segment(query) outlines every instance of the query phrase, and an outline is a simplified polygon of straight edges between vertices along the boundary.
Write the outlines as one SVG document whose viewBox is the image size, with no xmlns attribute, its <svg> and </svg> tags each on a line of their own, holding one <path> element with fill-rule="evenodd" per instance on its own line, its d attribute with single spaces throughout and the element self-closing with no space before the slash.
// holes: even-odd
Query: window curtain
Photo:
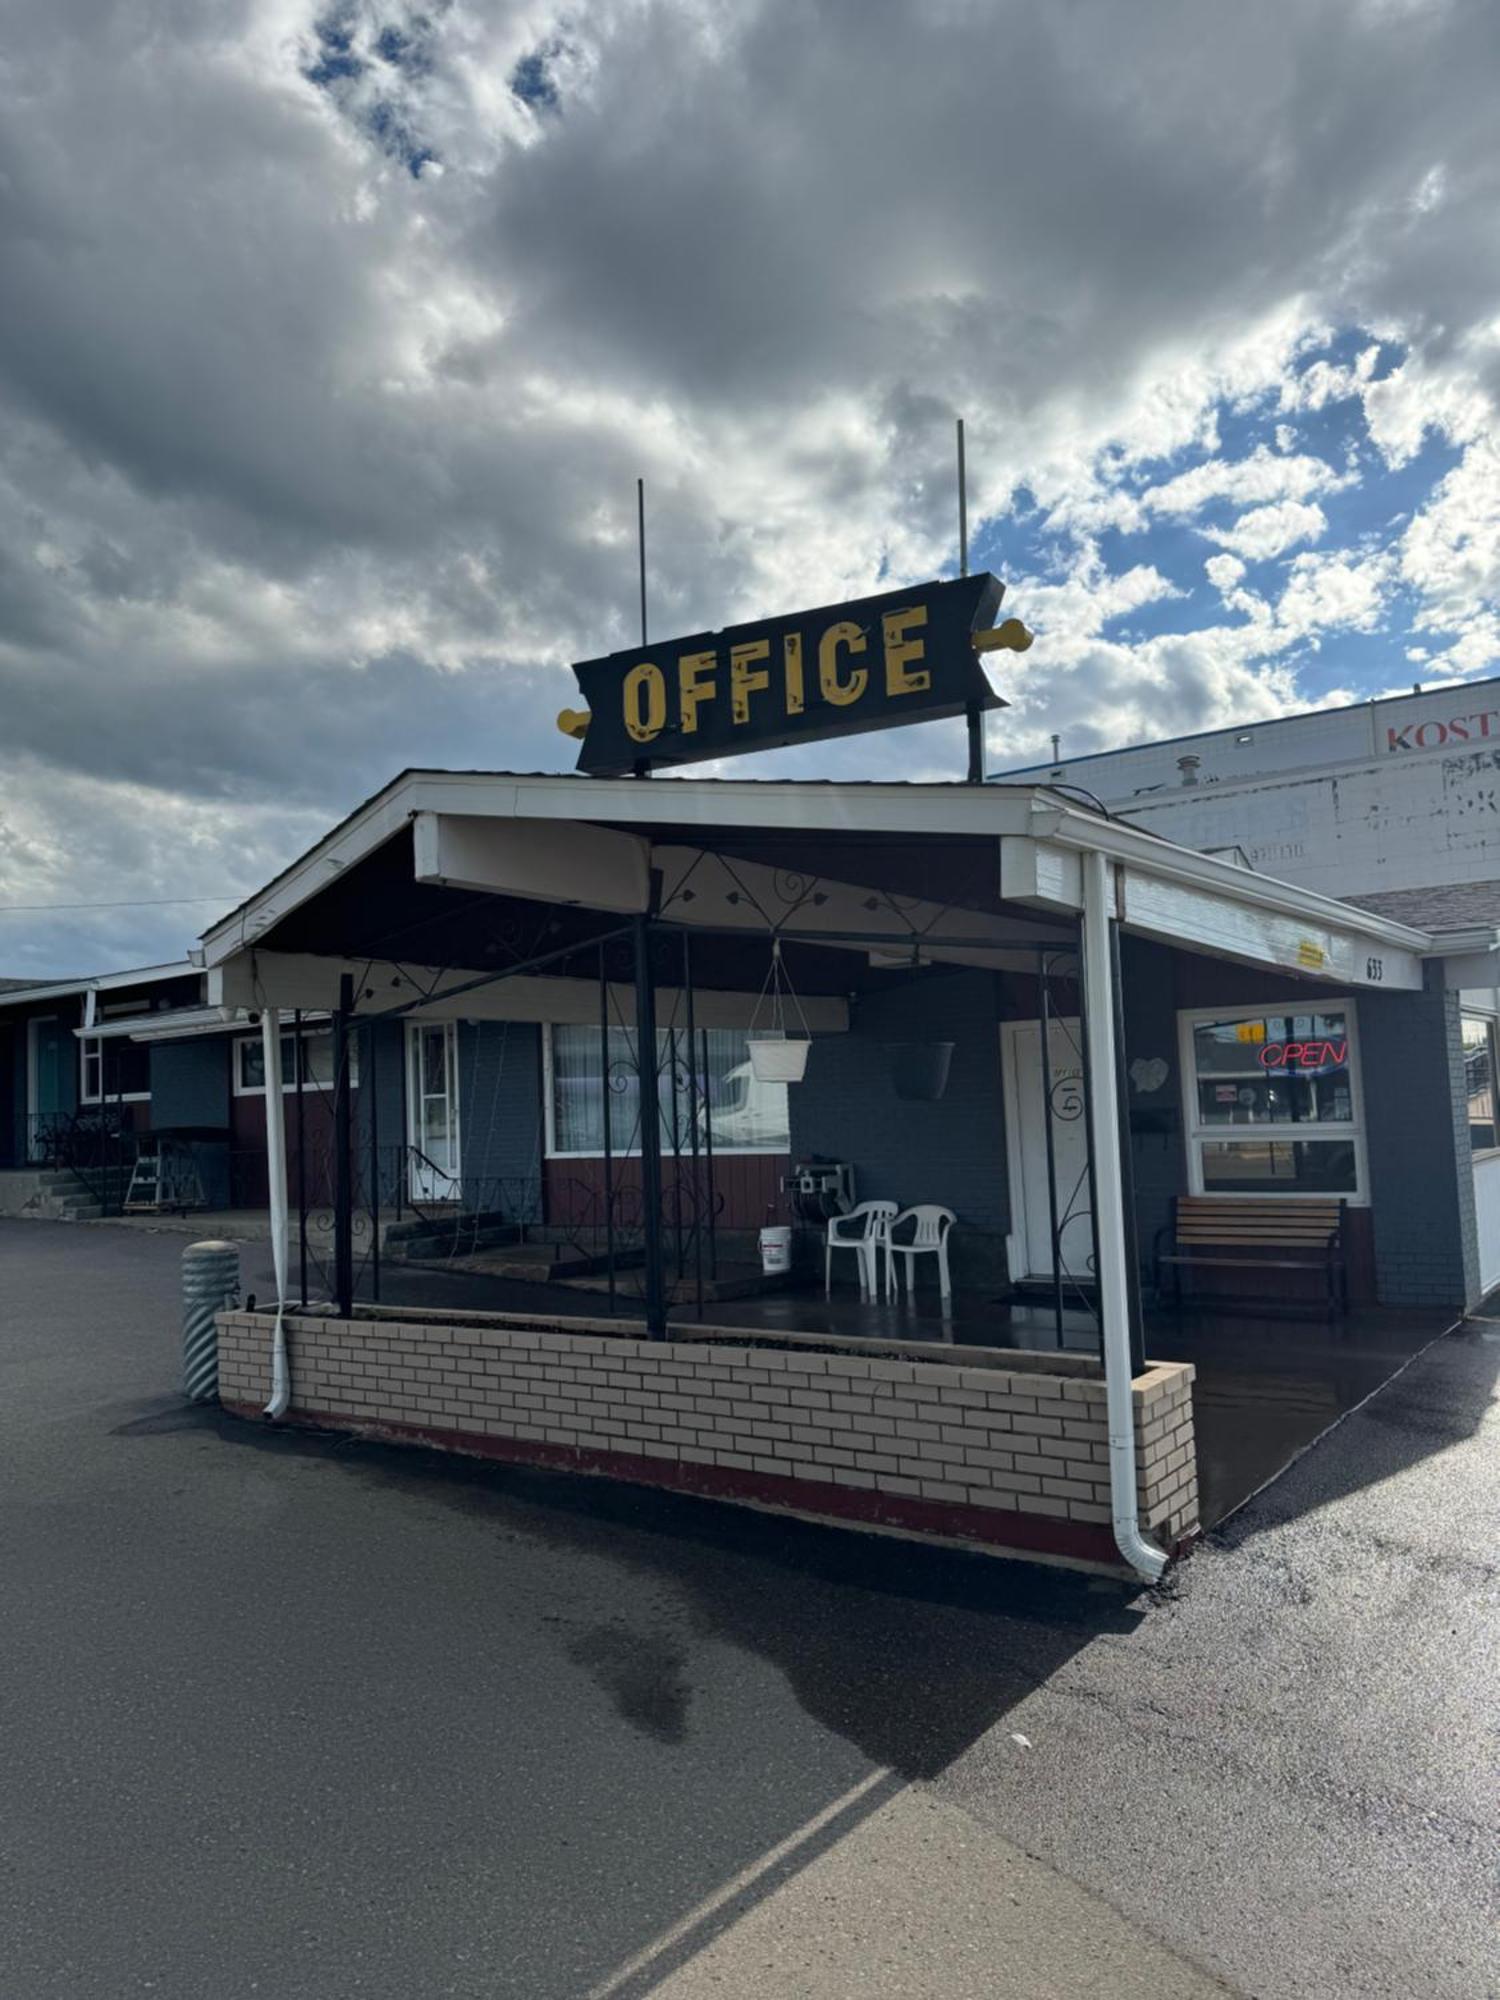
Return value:
<svg viewBox="0 0 1500 2000">
<path fill-rule="evenodd" d="M 787 1085 L 760 1083 L 751 1074 L 744 1030 L 711 1029 L 699 1032 L 691 1049 L 685 1031 L 660 1030 L 657 1039 L 659 1117 L 662 1151 L 691 1153 L 694 1078 L 697 1084 L 700 1150 L 711 1134 L 715 1151 L 787 1151 L 790 1143 Z M 593 1027 L 562 1025 L 552 1028 L 553 1145 L 556 1153 L 603 1153 L 603 1104 L 609 1104 L 611 1150 L 622 1154 L 640 1151 L 640 1099 L 636 1039 L 633 1031 L 614 1027 L 609 1032 L 607 1077 L 601 1078 L 600 1033 Z"/>
</svg>

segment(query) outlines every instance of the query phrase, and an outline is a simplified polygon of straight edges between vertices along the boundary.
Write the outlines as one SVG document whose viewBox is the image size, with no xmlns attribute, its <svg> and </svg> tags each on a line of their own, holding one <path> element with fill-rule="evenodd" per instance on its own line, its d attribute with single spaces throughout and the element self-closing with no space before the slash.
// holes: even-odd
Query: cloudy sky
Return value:
<svg viewBox="0 0 1500 2000">
<path fill-rule="evenodd" d="M 573 757 L 552 718 L 574 689 L 566 664 L 634 637 L 634 478 L 648 481 L 654 631 L 691 630 L 953 569 L 953 416 L 967 418 L 975 560 L 997 570 L 1038 644 L 997 669 L 1014 708 L 991 722 L 992 763 L 1030 762 L 1059 729 L 1067 753 L 1500 668 L 1500 19 L 1491 0 L 635 0 L 348 0 L 9 0 L 0 89 L 0 974 L 77 973 L 168 957 L 404 764 L 564 769 Z M 756 772 L 954 776 L 963 754 L 952 725 L 757 760 Z"/>
</svg>

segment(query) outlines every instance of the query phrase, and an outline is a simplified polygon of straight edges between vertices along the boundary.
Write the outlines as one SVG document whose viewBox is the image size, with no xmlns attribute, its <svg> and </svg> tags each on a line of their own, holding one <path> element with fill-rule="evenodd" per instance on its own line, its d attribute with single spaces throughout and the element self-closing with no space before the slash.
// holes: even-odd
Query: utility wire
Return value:
<svg viewBox="0 0 1500 2000">
<path fill-rule="evenodd" d="M 222 903 L 228 900 L 227 894 L 216 894 L 174 898 L 92 902 L 0 905 L 0 913 L 82 911 L 174 906 L 202 903 Z"/>
</svg>

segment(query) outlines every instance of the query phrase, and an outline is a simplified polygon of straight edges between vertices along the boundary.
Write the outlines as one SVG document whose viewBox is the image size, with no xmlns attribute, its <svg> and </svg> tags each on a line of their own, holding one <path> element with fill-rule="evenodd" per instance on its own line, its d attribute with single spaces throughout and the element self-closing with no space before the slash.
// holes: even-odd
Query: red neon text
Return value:
<svg viewBox="0 0 1500 2000">
<path fill-rule="evenodd" d="M 1290 1069 L 1313 1070 L 1344 1066 L 1347 1062 L 1348 1044 L 1346 1039 L 1339 1041 L 1326 1040 L 1294 1041 L 1266 1044 L 1257 1053 L 1262 1068 L 1280 1070 Z"/>
</svg>

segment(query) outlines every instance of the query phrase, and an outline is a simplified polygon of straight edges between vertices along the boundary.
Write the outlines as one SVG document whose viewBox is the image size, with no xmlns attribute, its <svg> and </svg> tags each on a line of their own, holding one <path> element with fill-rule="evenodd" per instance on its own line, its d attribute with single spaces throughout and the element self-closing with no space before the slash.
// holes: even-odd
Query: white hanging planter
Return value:
<svg viewBox="0 0 1500 2000">
<path fill-rule="evenodd" d="M 751 1035 L 747 1040 L 748 1055 L 753 1077 L 760 1082 L 791 1083 L 803 1081 L 811 1043 L 807 1039 Z"/>
<path fill-rule="evenodd" d="M 783 966 L 780 938 L 773 938 L 771 965 L 747 1035 L 747 1051 L 753 1078 L 760 1082 L 789 1084 L 803 1081 L 811 1040 L 803 1010 Z M 786 1001 L 789 996 L 802 1022 L 801 1036 L 788 1035 Z"/>
</svg>

